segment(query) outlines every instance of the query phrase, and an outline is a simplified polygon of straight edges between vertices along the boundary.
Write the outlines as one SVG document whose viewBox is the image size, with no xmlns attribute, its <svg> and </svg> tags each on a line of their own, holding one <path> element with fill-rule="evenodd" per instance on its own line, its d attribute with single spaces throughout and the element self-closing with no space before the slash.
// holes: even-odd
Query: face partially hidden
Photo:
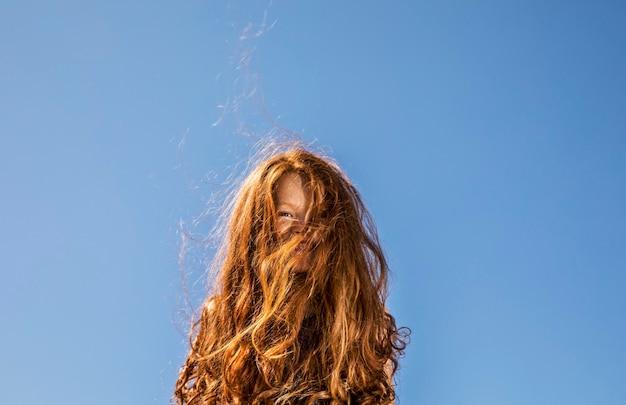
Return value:
<svg viewBox="0 0 626 405">
<path fill-rule="evenodd" d="M 312 197 L 312 192 L 304 184 L 301 176 L 295 173 L 287 173 L 281 177 L 277 184 L 276 192 L 277 222 L 277 229 L 282 241 L 286 241 L 299 234 L 304 231 L 309 220 L 310 208 Z M 311 263 L 311 252 L 306 250 L 307 241 L 303 241 L 296 249 L 295 254 L 297 257 L 296 271 L 302 272 L 307 270 Z"/>
</svg>

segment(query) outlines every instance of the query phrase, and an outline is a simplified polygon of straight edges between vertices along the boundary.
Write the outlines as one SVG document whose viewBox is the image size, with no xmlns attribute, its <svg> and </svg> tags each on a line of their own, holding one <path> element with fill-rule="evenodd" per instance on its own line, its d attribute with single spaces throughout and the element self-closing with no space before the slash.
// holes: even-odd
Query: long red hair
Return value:
<svg viewBox="0 0 626 405">
<path fill-rule="evenodd" d="M 407 336 L 386 309 L 388 266 L 373 222 L 357 190 L 338 166 L 328 158 L 297 145 L 265 160 L 250 173 L 233 199 L 223 244 L 215 259 L 217 278 L 191 333 L 191 349 L 176 383 L 174 401 L 178 405 L 239 404 L 387 404 L 393 401 L 395 394 L 390 373 L 395 373 Z M 287 241 L 282 240 L 276 228 L 276 184 L 287 173 L 296 173 L 311 192 L 310 218 L 305 231 Z M 296 271 L 294 250 L 305 242 L 313 255 L 307 272 Z"/>
</svg>

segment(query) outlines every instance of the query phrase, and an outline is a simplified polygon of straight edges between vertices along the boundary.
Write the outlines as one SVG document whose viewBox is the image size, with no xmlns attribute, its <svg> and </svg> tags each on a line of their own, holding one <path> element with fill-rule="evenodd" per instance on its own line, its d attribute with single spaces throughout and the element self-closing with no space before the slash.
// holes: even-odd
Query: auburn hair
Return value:
<svg viewBox="0 0 626 405">
<path fill-rule="evenodd" d="M 221 247 L 214 260 L 217 271 L 214 287 L 205 302 L 191 332 L 191 348 L 176 383 L 173 401 L 180 405 L 236 404 L 386 404 L 394 402 L 395 394 L 392 379 L 406 344 L 408 329 L 396 327 L 394 318 L 386 309 L 388 266 L 373 221 L 356 189 L 341 169 L 331 159 L 296 145 L 265 160 L 246 177 L 233 199 Z M 288 173 L 297 174 L 312 196 L 309 219 L 304 231 L 284 241 L 277 230 L 276 189 L 278 181 Z M 304 272 L 296 270 L 296 249 L 304 243 L 311 253 L 310 268 Z"/>
</svg>

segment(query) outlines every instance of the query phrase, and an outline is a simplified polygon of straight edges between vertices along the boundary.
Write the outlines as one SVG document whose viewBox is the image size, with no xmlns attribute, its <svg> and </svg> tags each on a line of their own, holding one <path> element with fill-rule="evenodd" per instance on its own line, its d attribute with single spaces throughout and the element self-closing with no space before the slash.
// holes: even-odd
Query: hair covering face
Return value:
<svg viewBox="0 0 626 405">
<path fill-rule="evenodd" d="M 329 159 L 299 147 L 266 159 L 250 173 L 233 200 L 227 231 L 221 248 L 215 260 L 218 272 L 215 291 L 209 296 L 192 333 L 191 349 L 177 381 L 174 398 L 177 404 L 314 404 L 384 404 L 391 403 L 395 396 L 390 374 L 394 373 L 405 346 L 406 333 L 396 328 L 395 321 L 386 309 L 388 267 L 372 220 L 358 192 L 340 168 Z"/>
</svg>

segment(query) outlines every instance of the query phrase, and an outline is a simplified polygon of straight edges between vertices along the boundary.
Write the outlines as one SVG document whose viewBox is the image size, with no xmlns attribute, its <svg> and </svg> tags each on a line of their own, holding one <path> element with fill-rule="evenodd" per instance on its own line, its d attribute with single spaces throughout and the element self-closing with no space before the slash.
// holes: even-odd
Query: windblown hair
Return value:
<svg viewBox="0 0 626 405">
<path fill-rule="evenodd" d="M 264 161 L 246 178 L 234 200 L 222 246 L 215 259 L 218 272 L 214 290 L 207 299 L 191 333 L 191 349 L 175 385 L 174 402 L 180 405 L 238 404 L 389 404 L 396 398 L 392 379 L 406 344 L 406 328 L 397 328 L 393 317 L 386 309 L 388 266 L 373 222 L 357 190 L 338 166 L 327 158 L 297 146 Z M 298 174 L 312 195 L 309 220 L 304 231 L 286 241 L 282 240 L 277 229 L 276 188 L 281 177 L 290 173 Z M 310 268 L 303 272 L 296 269 L 296 250 L 303 242 L 311 252 Z"/>
</svg>

